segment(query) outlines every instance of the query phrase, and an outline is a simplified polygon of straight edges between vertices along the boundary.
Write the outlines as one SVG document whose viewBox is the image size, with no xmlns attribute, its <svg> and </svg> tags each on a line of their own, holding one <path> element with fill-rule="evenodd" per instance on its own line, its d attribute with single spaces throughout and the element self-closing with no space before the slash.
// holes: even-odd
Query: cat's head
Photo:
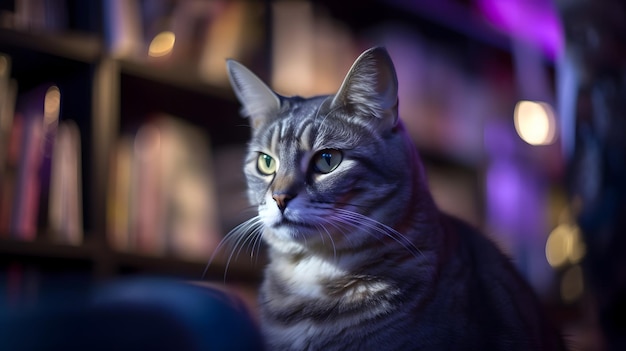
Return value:
<svg viewBox="0 0 626 351">
<path fill-rule="evenodd" d="M 258 205 L 259 216 L 266 230 L 264 236 L 270 244 L 287 248 L 310 247 L 332 243 L 335 250 L 367 241 L 348 233 L 385 224 L 390 225 L 410 196 L 406 186 L 412 169 L 410 157 L 412 146 L 407 144 L 404 130 L 398 118 L 397 78 L 392 61 L 385 49 L 378 47 L 367 50 L 357 58 L 336 94 L 309 98 L 281 96 L 264 84 L 259 78 L 238 62 L 229 60 L 227 64 L 231 83 L 237 97 L 243 106 L 243 114 L 250 120 L 253 131 L 244 168 L 248 184 L 248 196 L 253 205 Z"/>
</svg>

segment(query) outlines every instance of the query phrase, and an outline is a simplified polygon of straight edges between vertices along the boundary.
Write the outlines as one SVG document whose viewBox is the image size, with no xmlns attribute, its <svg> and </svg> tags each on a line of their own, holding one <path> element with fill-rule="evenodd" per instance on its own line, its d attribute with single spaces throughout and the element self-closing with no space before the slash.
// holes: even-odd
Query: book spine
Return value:
<svg viewBox="0 0 626 351">
<path fill-rule="evenodd" d="M 11 218 L 11 226 L 10 231 L 15 238 L 26 240 L 34 240 L 37 232 L 37 220 L 39 204 L 40 186 L 40 180 L 41 156 L 43 133 L 43 126 L 40 118 L 28 118 L 24 120 L 24 127 L 21 140 L 21 149 L 16 182 L 15 191 L 13 199 L 13 210 Z"/>
<path fill-rule="evenodd" d="M 82 196 L 81 191 L 82 185 L 80 159 L 81 152 L 80 147 L 80 137 L 78 128 L 72 120 L 62 122 L 59 126 L 58 133 L 54 148 L 49 211 L 49 226 L 56 240 L 65 243 L 77 245 L 83 241 L 82 219 Z"/>
<path fill-rule="evenodd" d="M 166 248 L 162 239 L 163 221 L 160 173 L 161 151 L 161 133 L 159 127 L 152 124 L 143 126 L 138 132 L 134 144 L 133 195 L 134 210 L 133 223 L 134 244 L 138 252 L 149 254 L 163 254 Z"/>
<path fill-rule="evenodd" d="M 41 143 L 42 151 L 41 157 L 40 176 L 38 219 L 37 220 L 38 228 L 49 228 L 49 220 L 48 216 L 50 199 L 52 170 L 53 166 L 53 155 L 58 128 L 61 102 L 61 93 L 58 87 L 54 85 L 47 89 L 44 97 L 43 112 L 43 124 L 42 128 L 43 134 L 43 138 Z"/>
<path fill-rule="evenodd" d="M 21 131 L 17 130 L 22 125 L 15 125 L 14 120 L 15 107 L 17 88 L 17 84 L 15 80 L 11 80 L 11 59 L 9 56 L 0 54 L 0 237 L 5 237 L 9 235 L 10 229 L 10 221 L 12 209 L 12 202 L 14 190 L 15 172 L 15 165 L 18 158 L 15 154 L 18 148 L 16 144 L 19 143 L 18 137 Z"/>
<path fill-rule="evenodd" d="M 131 250 L 130 235 L 131 197 L 131 186 L 133 163 L 132 139 L 127 137 L 118 141 L 110 162 L 109 173 L 109 180 L 107 198 L 107 235 L 110 246 L 116 250 L 127 251 Z"/>
</svg>

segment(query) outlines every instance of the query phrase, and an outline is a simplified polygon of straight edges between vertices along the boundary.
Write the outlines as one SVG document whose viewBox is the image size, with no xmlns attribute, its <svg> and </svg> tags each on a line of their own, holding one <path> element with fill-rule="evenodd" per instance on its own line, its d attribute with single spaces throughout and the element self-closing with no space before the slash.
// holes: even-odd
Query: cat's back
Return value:
<svg viewBox="0 0 626 351">
<path fill-rule="evenodd" d="M 467 301 L 465 315 L 469 317 L 465 325 L 467 345 L 474 345 L 468 349 L 512 350 L 565 350 L 561 337 L 547 317 L 542 306 L 534 291 L 513 265 L 509 257 L 503 254 L 491 240 L 463 221 L 444 214 L 442 218 L 451 243 L 449 269 L 454 272 L 465 271 L 465 285 Z M 446 279 L 454 279 L 455 274 L 447 275 L 443 273 L 442 280 L 443 285 L 453 286 L 460 282 L 446 281 Z"/>
</svg>

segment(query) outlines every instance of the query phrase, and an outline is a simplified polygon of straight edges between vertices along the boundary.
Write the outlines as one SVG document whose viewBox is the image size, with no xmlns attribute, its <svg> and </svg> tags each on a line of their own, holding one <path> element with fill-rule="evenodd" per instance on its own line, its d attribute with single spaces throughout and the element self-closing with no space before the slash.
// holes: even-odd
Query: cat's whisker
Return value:
<svg viewBox="0 0 626 351">
<path fill-rule="evenodd" d="M 323 124 L 325 123 L 327 118 L 334 113 L 340 109 L 340 106 L 336 106 L 328 111 L 322 118 L 321 124 Z M 316 112 L 315 119 L 317 119 L 319 115 L 320 110 L 319 108 Z"/>
<path fill-rule="evenodd" d="M 349 219 L 357 225 L 364 225 L 392 239 L 403 246 L 407 250 L 414 254 L 421 254 L 420 250 L 416 247 L 402 234 L 398 232 L 392 228 L 366 217 L 357 216 Z"/>
<path fill-rule="evenodd" d="M 340 217 L 348 222 L 348 224 L 354 225 L 355 227 L 364 226 L 388 237 L 395 241 L 406 249 L 418 259 L 422 253 L 406 236 L 392 228 L 384 224 L 359 213 L 343 209 L 337 208 L 336 210 Z"/>
<path fill-rule="evenodd" d="M 334 208 L 336 206 L 341 206 L 346 207 L 348 206 L 362 209 L 366 210 L 370 210 L 374 208 L 374 206 L 365 205 L 361 204 L 347 202 L 329 201 L 316 201 L 316 203 L 321 204 L 330 205 Z M 318 207 L 321 209 L 327 209 L 327 207 Z"/>
<path fill-rule="evenodd" d="M 304 245 L 305 247 L 308 246 L 307 241 L 307 237 L 308 236 L 304 235 L 302 237 L 304 241 Z"/>
<path fill-rule="evenodd" d="M 318 217 L 317 220 L 321 222 L 320 225 L 323 228 L 330 238 L 333 246 L 333 254 L 336 261 L 337 255 L 337 248 L 332 234 L 325 225 L 333 226 L 334 230 L 333 233 L 338 233 L 342 235 L 344 239 L 349 244 L 341 246 L 346 247 L 353 247 L 354 245 L 350 235 L 345 227 L 347 225 L 351 227 L 357 227 L 351 223 L 347 223 L 338 218 L 331 216 L 330 219 L 323 217 Z"/>
<path fill-rule="evenodd" d="M 262 224 L 259 217 L 259 219 L 249 223 L 243 227 L 229 255 L 225 265 L 224 282 L 226 282 L 226 276 L 234 255 L 234 258 L 236 261 L 245 244 L 251 240 L 250 238 L 252 237 L 254 232 L 258 230 Z"/>
<path fill-rule="evenodd" d="M 333 260 L 335 260 L 336 262 L 337 257 L 337 253 L 336 246 L 331 234 L 330 233 L 327 229 L 322 223 L 319 223 L 315 225 L 322 239 L 322 242 L 324 246 L 323 234 L 321 230 L 320 232 L 320 227 L 323 231 L 328 237 L 332 246 L 333 252 Z"/>
<path fill-rule="evenodd" d="M 256 234 L 260 227 L 260 222 L 252 224 L 242 232 L 242 236 L 244 239 L 239 246 L 237 253 L 235 256 L 235 260 L 237 260 L 241 252 L 247 244 L 249 248 L 252 248 L 248 245 L 253 244 L 254 240 L 257 236 Z"/>
<path fill-rule="evenodd" d="M 230 253 L 225 266 L 224 273 L 224 280 L 226 279 L 227 271 L 234 252 L 242 241 L 246 239 L 246 234 L 251 232 L 258 231 L 262 224 L 260 216 L 256 216 L 238 225 L 226 234 L 214 250 L 203 272 L 201 279 L 205 279 L 207 273 L 209 268 L 216 258 L 217 256 L 225 247 L 230 246 Z"/>
<path fill-rule="evenodd" d="M 261 227 L 259 227 L 255 230 L 254 235 L 255 237 L 251 252 L 251 258 L 254 258 L 254 263 L 258 265 L 258 259 L 260 255 L 261 246 L 262 242 L 261 240 L 262 236 L 262 232 Z"/>
<path fill-rule="evenodd" d="M 315 224 L 315 226 L 318 230 L 318 233 L 320 236 L 322 244 L 322 246 L 326 246 L 325 245 L 324 235 L 323 237 L 321 230 L 320 232 L 320 228 L 318 224 Z"/>
<path fill-rule="evenodd" d="M 260 254 L 260 246 L 262 235 L 262 226 L 258 226 L 254 231 L 250 233 L 251 238 L 252 238 L 251 242 L 252 244 L 250 248 L 250 258 L 251 262 L 258 263 L 258 258 Z"/>
<path fill-rule="evenodd" d="M 235 236 L 236 240 L 233 246 L 231 247 L 230 252 L 226 261 L 225 265 L 223 278 L 224 282 L 226 282 L 226 278 L 229 266 L 234 254 L 236 250 L 240 245 L 241 241 L 246 239 L 246 235 L 241 235 L 245 232 L 243 232 L 238 234 L 236 237 Z"/>
<path fill-rule="evenodd" d="M 367 223 L 362 223 L 355 219 L 345 217 L 345 216 L 340 215 L 338 216 L 332 216 L 333 221 L 340 224 L 345 227 L 356 229 L 361 229 L 365 225 L 367 228 L 372 229 L 377 232 L 381 232 L 380 228 L 377 228 Z M 353 243 L 351 239 L 351 235 L 342 230 L 338 224 L 333 225 L 342 233 L 344 237 L 349 243 L 350 247 L 358 246 Z M 372 235 L 366 232 L 366 233 L 370 235 L 383 244 L 384 244 L 383 240 L 378 236 Z M 388 234 L 383 232 L 384 236 L 388 236 Z"/>
</svg>

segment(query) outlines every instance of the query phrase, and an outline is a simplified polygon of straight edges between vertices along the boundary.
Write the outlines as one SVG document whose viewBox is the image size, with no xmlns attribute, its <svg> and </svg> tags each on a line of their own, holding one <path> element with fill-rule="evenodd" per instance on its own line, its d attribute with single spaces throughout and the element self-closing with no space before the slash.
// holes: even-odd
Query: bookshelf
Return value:
<svg viewBox="0 0 626 351">
<path fill-rule="evenodd" d="M 77 125 L 81 138 L 81 161 L 83 221 L 84 240 L 79 245 L 59 242 L 59 234 L 46 228 L 46 224 L 39 223 L 34 240 L 24 240 L 20 232 L 10 229 L 0 230 L 0 278 L 17 266 L 36 273 L 38 281 L 42 275 L 61 273 L 77 274 L 87 281 L 107 279 L 132 274 L 164 275 L 196 280 L 201 278 L 211 254 L 207 251 L 205 259 L 198 257 L 186 258 L 167 253 L 160 255 L 116 250 L 107 241 L 106 203 L 107 170 L 110 166 L 108 155 L 119 135 L 135 132 L 152 114 L 165 113 L 180 116 L 195 127 L 209 135 L 211 150 L 233 144 L 242 146 L 250 132 L 238 118 L 238 105 L 228 88 L 203 82 L 191 71 L 157 69 L 138 62 L 114 58 L 107 54 L 101 38 L 96 34 L 56 34 L 34 33 L 2 28 L 0 32 L 0 53 L 9 56 L 11 78 L 17 81 L 17 99 L 42 84 L 56 85 L 62 93 L 62 109 L 60 121 L 71 120 Z M 226 264 L 226 260 L 218 258 L 209 267 L 205 279 L 223 281 L 225 274 L 229 282 L 256 285 L 260 279 L 260 268 L 263 263 L 253 264 L 244 259 Z M 226 232 L 229 228 L 219 227 Z"/>
<path fill-rule="evenodd" d="M 191 71 L 187 74 L 165 70 L 157 70 L 135 62 L 111 59 L 104 54 L 101 41 L 96 36 L 64 36 L 26 33 L 8 29 L 0 29 L 0 52 L 11 57 L 11 75 L 18 83 L 18 96 L 42 83 L 56 84 L 63 93 L 63 118 L 73 119 L 78 125 L 82 136 L 84 192 L 84 206 L 88 207 L 103 201 L 102 195 L 90 181 L 92 175 L 107 167 L 106 162 L 102 157 L 95 157 L 97 152 L 106 153 L 113 138 L 123 130 L 136 128 L 145 116 L 160 111 L 184 116 L 197 126 L 204 128 L 212 137 L 212 146 L 219 146 L 231 143 L 240 144 L 247 139 L 249 131 L 237 120 L 238 104 L 228 89 L 204 83 L 193 76 Z M 104 233 L 97 230 L 94 224 L 103 222 L 102 214 L 86 209 L 85 231 L 91 231 L 85 235 L 87 243 L 78 247 L 53 243 L 45 240 L 30 242 L 8 239 L 9 233 L 4 233 L 0 243 L 0 252 L 17 256 L 40 256 L 50 258 L 60 257 L 92 259 L 103 240 Z M 112 112 L 115 116 L 101 116 L 98 106 L 109 105 L 107 112 Z M 128 267 L 133 265 L 131 255 L 121 255 L 121 259 Z M 102 129 L 95 118 L 112 119 Z M 100 92 L 113 89 L 120 92 L 119 97 Z M 109 134 L 107 139 L 98 138 L 95 134 Z M 39 233 L 44 237 L 52 236 L 48 233 Z M 149 266 L 144 262 L 137 266 Z"/>
</svg>

